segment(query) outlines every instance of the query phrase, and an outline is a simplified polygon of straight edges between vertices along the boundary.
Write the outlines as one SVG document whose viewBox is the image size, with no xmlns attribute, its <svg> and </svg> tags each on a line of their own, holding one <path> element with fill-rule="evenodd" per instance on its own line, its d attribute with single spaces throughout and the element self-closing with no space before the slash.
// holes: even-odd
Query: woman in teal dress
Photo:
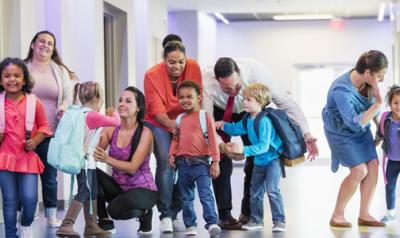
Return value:
<svg viewBox="0 0 400 238">
<path fill-rule="evenodd" d="M 375 190 L 378 174 L 378 161 L 372 134 L 370 128 L 370 123 L 379 112 L 382 101 L 378 86 L 378 82 L 382 82 L 387 69 L 388 62 L 386 56 L 379 51 L 372 50 L 361 55 L 355 68 L 341 76 L 333 82 L 328 92 L 327 103 L 322 112 L 325 134 L 331 150 L 331 155 L 332 161 L 331 168 L 334 173 L 338 170 L 339 164 L 350 169 L 350 173 L 342 182 L 337 199 L 335 208 L 330 221 L 330 226 L 341 227 L 350 227 L 353 225 L 344 218 L 344 211 L 346 206 L 360 184 L 361 200 L 358 224 L 364 226 L 384 226 L 384 224 L 373 217 L 369 211 L 370 204 Z"/>
</svg>

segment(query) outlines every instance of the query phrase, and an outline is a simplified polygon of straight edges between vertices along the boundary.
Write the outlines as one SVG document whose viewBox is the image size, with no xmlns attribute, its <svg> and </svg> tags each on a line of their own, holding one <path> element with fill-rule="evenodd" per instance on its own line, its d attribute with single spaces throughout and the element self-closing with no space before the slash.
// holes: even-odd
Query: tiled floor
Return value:
<svg viewBox="0 0 400 238">
<path fill-rule="evenodd" d="M 297 167 L 287 169 L 287 178 L 281 181 L 281 186 L 285 204 L 285 208 L 287 219 L 287 232 L 274 235 L 271 231 L 271 216 L 269 208 L 268 199 L 265 200 L 265 225 L 263 230 L 258 232 L 232 231 L 223 231 L 220 237 L 249 237 L 254 238 L 258 237 L 291 238 L 323 238 L 327 237 L 340 238 L 363 238 L 400 237 L 400 222 L 396 222 L 385 228 L 374 228 L 358 227 L 356 223 L 358 215 L 359 199 L 359 193 L 356 194 L 350 202 L 346 212 L 347 219 L 353 223 L 353 229 L 332 229 L 328 224 L 329 220 L 335 201 L 340 183 L 347 173 L 346 169 L 340 168 L 338 173 L 334 174 L 330 172 L 329 164 L 321 160 L 314 163 L 307 162 Z M 116 221 L 117 234 L 113 236 L 120 238 L 143 237 L 184 237 L 184 232 L 175 232 L 174 234 L 160 235 L 158 227 L 159 222 L 157 217 L 153 217 L 153 234 L 140 236 L 135 233 L 138 228 L 138 222 L 135 220 L 121 221 Z M 243 175 L 241 167 L 235 167 L 233 178 L 234 209 L 233 214 L 238 217 L 240 209 Z M 377 189 L 372 207 L 372 214 L 379 218 L 384 214 L 385 208 L 384 185 L 380 174 Z M 40 219 L 35 221 L 33 225 L 34 229 L 34 237 L 47 238 L 56 237 L 54 229 L 45 228 L 45 221 L 42 214 Z M 202 211 L 200 204 L 196 200 L 196 211 L 198 211 L 198 237 L 208 237 L 207 231 L 203 228 L 204 222 L 201 215 Z M 76 230 L 83 232 L 84 221 L 81 213 L 76 225 Z M 0 237 L 4 237 L 4 228 L 0 225 Z M 59 217 L 63 216 L 64 212 L 59 212 Z M 397 211 L 398 218 L 400 215 Z"/>
</svg>

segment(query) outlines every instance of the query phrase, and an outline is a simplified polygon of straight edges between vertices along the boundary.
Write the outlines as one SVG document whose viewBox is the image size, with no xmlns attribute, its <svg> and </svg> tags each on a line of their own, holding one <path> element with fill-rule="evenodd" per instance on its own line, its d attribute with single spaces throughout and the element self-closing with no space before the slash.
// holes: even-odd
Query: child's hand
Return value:
<svg viewBox="0 0 400 238">
<path fill-rule="evenodd" d="M 116 110 L 112 107 L 108 107 L 106 110 L 106 115 L 110 117 L 111 117 Z"/>
<path fill-rule="evenodd" d="M 97 145 L 93 153 L 93 156 L 96 161 L 98 161 L 102 162 L 107 163 L 107 161 L 109 157 L 106 151 L 102 148 L 98 146 Z"/>
<path fill-rule="evenodd" d="M 216 121 L 215 124 L 215 126 L 217 130 L 222 130 L 223 132 L 224 128 L 224 121 Z"/>
<path fill-rule="evenodd" d="M 176 167 L 175 160 L 175 156 L 173 155 L 172 154 L 169 158 L 169 164 L 171 168 L 175 169 Z"/>
<path fill-rule="evenodd" d="M 36 149 L 36 145 L 37 145 L 35 141 L 32 139 L 28 139 L 30 140 L 25 140 L 23 141 L 25 149 L 25 150 L 29 151 L 30 150 L 34 150 Z"/>
<path fill-rule="evenodd" d="M 240 145 L 234 142 L 227 142 L 229 143 L 225 143 L 224 149 L 224 153 L 229 154 L 239 154 L 243 153 L 243 147 Z"/>
<path fill-rule="evenodd" d="M 56 117 L 58 121 L 61 120 L 62 117 L 65 111 L 63 110 L 59 110 L 57 113 Z"/>
<path fill-rule="evenodd" d="M 213 179 L 217 178 L 219 176 L 220 172 L 219 162 L 215 161 L 213 162 L 211 162 L 210 171 L 210 175 L 212 178 Z"/>
</svg>

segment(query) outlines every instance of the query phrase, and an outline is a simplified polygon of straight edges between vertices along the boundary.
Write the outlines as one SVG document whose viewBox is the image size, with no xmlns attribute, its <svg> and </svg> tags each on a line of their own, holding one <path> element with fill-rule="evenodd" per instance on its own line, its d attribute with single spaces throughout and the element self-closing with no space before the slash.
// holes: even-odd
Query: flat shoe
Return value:
<svg viewBox="0 0 400 238">
<path fill-rule="evenodd" d="M 378 227 L 385 227 L 386 225 L 386 224 L 380 221 L 367 220 L 361 219 L 363 218 L 358 218 L 358 225 L 361 226 Z"/>
<path fill-rule="evenodd" d="M 347 228 L 351 228 L 352 226 L 352 224 L 351 223 L 346 221 L 342 222 L 337 222 L 332 219 L 330 221 L 330 226 L 335 227 Z"/>
</svg>

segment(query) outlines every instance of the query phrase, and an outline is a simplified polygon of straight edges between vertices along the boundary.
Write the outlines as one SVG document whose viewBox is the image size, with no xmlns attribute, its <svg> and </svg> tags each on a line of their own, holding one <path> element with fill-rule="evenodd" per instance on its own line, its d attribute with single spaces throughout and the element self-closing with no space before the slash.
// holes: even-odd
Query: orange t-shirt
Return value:
<svg viewBox="0 0 400 238">
<path fill-rule="evenodd" d="M 179 136 L 174 136 L 170 148 L 170 155 L 181 156 L 211 156 L 213 161 L 220 161 L 220 156 L 216 139 L 216 133 L 214 121 L 210 115 L 206 111 L 206 121 L 208 137 L 208 145 L 205 139 L 201 127 L 199 111 L 191 113 L 184 114 L 179 125 Z"/>
<path fill-rule="evenodd" d="M 183 110 L 179 104 L 177 96 L 174 97 L 172 85 L 171 85 L 167 71 L 166 64 L 162 62 L 149 69 L 145 74 L 144 82 L 145 100 L 146 105 L 145 116 L 145 121 L 167 130 L 168 129 L 156 122 L 153 116 L 162 113 L 166 113 L 170 119 L 175 119 Z M 178 81 L 178 86 L 184 80 L 191 80 L 195 82 L 199 85 L 202 93 L 202 78 L 200 68 L 197 62 L 191 59 L 187 59 L 185 68 Z"/>
</svg>

